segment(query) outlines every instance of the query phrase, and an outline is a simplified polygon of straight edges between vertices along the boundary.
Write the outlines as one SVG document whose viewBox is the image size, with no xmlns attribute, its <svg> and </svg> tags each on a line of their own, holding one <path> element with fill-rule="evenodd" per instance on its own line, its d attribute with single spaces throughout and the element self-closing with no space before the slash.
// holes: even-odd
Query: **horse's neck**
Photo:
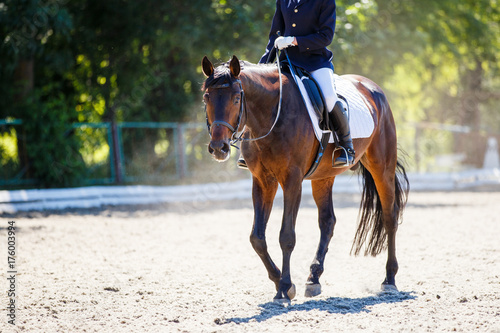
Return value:
<svg viewBox="0 0 500 333">
<path fill-rule="evenodd" d="M 245 94 L 247 113 L 246 125 L 254 135 L 262 135 L 264 130 L 270 128 L 274 120 L 273 115 L 273 111 L 276 110 L 280 95 L 278 74 L 271 72 L 263 74 L 264 73 L 247 72 L 249 73 L 242 72 L 241 79 Z"/>
</svg>

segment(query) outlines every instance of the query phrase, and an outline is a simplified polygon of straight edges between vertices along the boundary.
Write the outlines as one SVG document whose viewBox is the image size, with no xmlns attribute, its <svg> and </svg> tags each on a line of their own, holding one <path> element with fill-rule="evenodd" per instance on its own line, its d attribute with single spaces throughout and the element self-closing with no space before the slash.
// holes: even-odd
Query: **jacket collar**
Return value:
<svg viewBox="0 0 500 333">
<path fill-rule="evenodd" d="M 300 1 L 295 7 L 295 8 L 299 7 L 304 4 L 304 3 L 308 1 L 309 0 L 300 0 Z M 298 0 L 294 0 L 295 2 Z"/>
<path fill-rule="evenodd" d="M 284 0 L 288 3 L 287 7 L 288 7 L 292 6 L 293 8 L 297 8 L 301 6 L 303 4 L 309 0 L 300 0 L 300 3 L 297 3 L 297 0 Z"/>
</svg>

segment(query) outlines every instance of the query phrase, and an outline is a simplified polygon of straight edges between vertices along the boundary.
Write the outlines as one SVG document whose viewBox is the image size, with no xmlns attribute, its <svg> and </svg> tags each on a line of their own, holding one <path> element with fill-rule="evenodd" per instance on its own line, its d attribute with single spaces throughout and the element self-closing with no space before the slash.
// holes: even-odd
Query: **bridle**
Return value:
<svg viewBox="0 0 500 333">
<path fill-rule="evenodd" d="M 280 90 L 280 95 L 277 114 L 275 119 L 271 127 L 268 132 L 264 135 L 256 138 L 243 138 L 244 130 L 238 132 L 242 118 L 242 117 L 245 112 L 245 117 L 247 112 L 245 96 L 240 79 L 236 79 L 236 81 L 239 85 L 240 89 L 240 106 L 238 118 L 237 123 L 235 127 L 223 120 L 214 120 L 211 125 L 208 119 L 208 115 L 206 109 L 206 104 L 205 107 L 206 119 L 207 123 L 207 127 L 210 137 L 212 137 L 211 128 L 215 125 L 219 126 L 220 125 L 225 127 L 229 129 L 231 133 L 231 137 L 230 142 L 231 146 L 240 149 L 235 144 L 238 142 L 248 141 L 246 142 L 256 141 L 262 139 L 266 137 L 272 132 L 275 127 L 280 116 L 281 111 L 282 99 L 283 94 L 282 91 L 282 75 L 279 60 L 279 53 L 276 56 L 276 61 L 278 69 L 279 76 Z M 228 88 L 232 85 L 234 81 L 222 84 L 208 87 L 212 89 L 217 89 Z"/>
</svg>

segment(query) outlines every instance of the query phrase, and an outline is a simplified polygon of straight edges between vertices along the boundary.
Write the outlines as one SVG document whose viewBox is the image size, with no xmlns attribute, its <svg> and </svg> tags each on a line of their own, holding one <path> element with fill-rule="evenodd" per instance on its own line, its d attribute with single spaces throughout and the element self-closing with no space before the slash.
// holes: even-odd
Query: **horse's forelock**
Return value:
<svg viewBox="0 0 500 333">
<path fill-rule="evenodd" d="M 222 66 L 219 66 L 214 69 L 214 73 L 206 79 L 204 84 L 202 88 L 202 90 L 204 90 L 214 85 L 225 84 L 223 83 L 230 82 L 231 78 L 231 74 L 229 68 L 224 65 L 220 65 Z"/>
</svg>

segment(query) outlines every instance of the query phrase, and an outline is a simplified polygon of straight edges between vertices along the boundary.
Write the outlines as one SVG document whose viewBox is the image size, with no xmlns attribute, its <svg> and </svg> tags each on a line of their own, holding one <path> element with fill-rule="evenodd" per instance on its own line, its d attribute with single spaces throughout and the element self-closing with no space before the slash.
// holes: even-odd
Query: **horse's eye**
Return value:
<svg viewBox="0 0 500 333">
<path fill-rule="evenodd" d="M 238 96 L 234 98 L 234 104 L 238 104 L 240 101 L 240 96 Z"/>
<path fill-rule="evenodd" d="M 203 97 L 203 102 L 205 103 L 209 101 L 209 94 L 207 93 L 205 93 Z"/>
</svg>

